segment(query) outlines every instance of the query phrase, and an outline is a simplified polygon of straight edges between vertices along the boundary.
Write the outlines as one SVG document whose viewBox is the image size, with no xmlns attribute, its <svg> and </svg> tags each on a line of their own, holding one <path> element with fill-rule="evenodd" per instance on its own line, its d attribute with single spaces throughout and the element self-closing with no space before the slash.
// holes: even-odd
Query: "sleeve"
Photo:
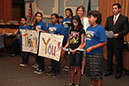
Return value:
<svg viewBox="0 0 129 86">
<path fill-rule="evenodd" d="M 119 37 L 122 36 L 126 35 L 129 31 L 129 28 L 128 17 L 125 17 L 123 24 L 123 31 L 119 33 Z"/>
<path fill-rule="evenodd" d="M 107 39 L 105 31 L 103 27 L 99 28 L 99 33 L 98 31 L 100 42 L 104 42 L 108 40 Z"/>
<path fill-rule="evenodd" d="M 107 30 L 109 30 L 109 26 L 108 21 L 109 18 L 108 17 L 105 25 L 105 30 L 109 31 Z"/>
<path fill-rule="evenodd" d="M 49 24 L 46 30 L 46 31 L 50 32 L 49 31 L 50 24 Z"/>
<path fill-rule="evenodd" d="M 45 31 L 47 31 L 47 26 L 45 22 L 42 24 L 42 28 L 41 29 Z"/>
<path fill-rule="evenodd" d="M 18 32 L 16 33 L 20 34 L 20 25 L 18 28 Z"/>
<path fill-rule="evenodd" d="M 83 28 L 80 33 L 82 34 L 80 35 L 85 34 L 85 30 Z"/>
<path fill-rule="evenodd" d="M 28 26 L 28 29 L 31 30 L 30 26 Z"/>
<path fill-rule="evenodd" d="M 55 32 L 55 34 L 59 34 L 57 33 L 61 34 L 62 28 L 62 26 L 60 24 L 59 27 L 58 26 Z"/>
</svg>

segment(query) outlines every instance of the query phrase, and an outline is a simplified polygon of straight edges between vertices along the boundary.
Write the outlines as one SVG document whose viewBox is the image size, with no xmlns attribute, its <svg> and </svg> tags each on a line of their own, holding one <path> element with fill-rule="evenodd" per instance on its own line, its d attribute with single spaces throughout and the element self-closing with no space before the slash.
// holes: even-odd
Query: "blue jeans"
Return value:
<svg viewBox="0 0 129 86">
<path fill-rule="evenodd" d="M 34 55 L 35 61 L 35 63 L 39 64 L 39 59 L 37 54 Z"/>
<path fill-rule="evenodd" d="M 22 59 L 22 63 L 24 64 L 28 64 L 29 62 L 29 54 L 26 52 L 22 52 L 22 44 L 20 44 L 20 47 Z"/>
<path fill-rule="evenodd" d="M 55 73 L 60 73 L 60 59 L 59 62 L 52 59 L 51 60 L 51 68 L 52 66 L 51 71 L 53 71 Z"/>
</svg>

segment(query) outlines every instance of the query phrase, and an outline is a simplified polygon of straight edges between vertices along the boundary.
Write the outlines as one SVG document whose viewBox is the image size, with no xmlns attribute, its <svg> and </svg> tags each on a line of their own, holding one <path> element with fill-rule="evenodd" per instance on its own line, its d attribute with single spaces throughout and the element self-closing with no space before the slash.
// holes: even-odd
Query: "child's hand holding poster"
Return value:
<svg viewBox="0 0 129 86">
<path fill-rule="evenodd" d="M 53 59 L 57 61 L 61 60 L 60 59 L 61 50 L 62 44 L 62 43 L 64 36 L 52 34 L 45 33 L 41 33 L 40 36 L 39 52 L 39 54 L 37 55 L 42 56 L 48 58 Z"/>
<path fill-rule="evenodd" d="M 22 51 L 27 52 L 28 52 L 32 53 L 37 54 L 38 44 L 38 42 L 39 32 L 34 30 L 26 30 L 28 31 L 24 30 L 20 30 L 20 31 L 22 35 Z"/>
</svg>

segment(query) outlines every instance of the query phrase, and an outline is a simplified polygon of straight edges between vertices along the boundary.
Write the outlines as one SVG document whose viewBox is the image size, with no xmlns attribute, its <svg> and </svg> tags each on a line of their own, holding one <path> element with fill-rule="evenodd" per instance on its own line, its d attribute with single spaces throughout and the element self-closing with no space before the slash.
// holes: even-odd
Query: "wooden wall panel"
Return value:
<svg viewBox="0 0 129 86">
<path fill-rule="evenodd" d="M 0 15 L 0 19 L 4 20 L 5 22 L 9 22 L 7 21 L 11 20 L 12 14 L 12 0 L 0 0 L 0 11 L 1 11 Z"/>
<path fill-rule="evenodd" d="M 120 3 L 122 7 L 121 14 L 127 16 L 128 16 L 129 19 L 129 0 L 99 0 L 99 10 L 102 14 L 102 23 L 101 24 L 104 28 L 105 26 L 107 17 L 113 15 L 112 10 L 112 5 L 115 3 Z M 124 67 L 129 70 L 129 51 L 124 51 L 123 54 L 123 59 Z M 104 52 L 104 56 L 106 60 L 107 58 L 107 54 L 106 45 L 103 52 Z M 129 42 L 129 33 L 124 37 L 125 39 L 125 41 Z M 115 56 L 114 59 L 114 61 L 116 64 L 115 60 Z"/>
</svg>

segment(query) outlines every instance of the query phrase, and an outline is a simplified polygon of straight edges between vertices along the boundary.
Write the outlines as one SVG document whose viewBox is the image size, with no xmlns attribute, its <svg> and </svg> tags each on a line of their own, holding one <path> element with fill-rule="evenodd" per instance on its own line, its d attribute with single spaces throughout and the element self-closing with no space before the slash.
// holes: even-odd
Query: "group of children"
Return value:
<svg viewBox="0 0 129 86">
<path fill-rule="evenodd" d="M 80 86 L 81 76 L 82 75 L 84 74 L 84 67 L 86 67 L 86 68 L 85 72 L 87 76 L 90 76 L 91 80 L 91 86 L 98 86 L 102 86 L 102 60 L 103 54 L 102 56 L 103 47 L 107 42 L 106 43 L 107 40 L 104 28 L 100 25 L 101 21 L 101 13 L 97 11 L 92 11 L 88 13 L 88 19 L 86 16 L 86 12 L 84 7 L 83 6 L 79 6 L 76 11 L 76 15 L 74 17 L 72 10 L 69 8 L 68 7 L 65 11 L 66 18 L 60 17 L 55 13 L 51 15 L 51 20 L 48 26 L 47 26 L 45 22 L 42 21 L 42 17 L 43 17 L 42 13 L 38 12 L 35 14 L 35 18 L 33 24 L 33 30 L 36 30 L 40 32 L 38 33 L 47 33 L 60 35 L 64 35 L 63 45 L 61 45 L 65 48 L 68 48 L 73 49 L 68 53 L 67 51 L 63 50 L 64 56 L 66 60 L 66 66 L 64 66 L 63 70 L 68 71 L 69 71 L 70 68 L 70 81 L 69 86 L 76 86 Z M 38 56 L 38 52 L 36 55 L 35 53 L 35 60 L 36 64 L 32 67 L 38 68 L 33 73 L 40 74 L 44 72 L 45 72 L 44 63 L 44 57 L 42 57 Z M 47 72 L 47 75 L 50 75 L 54 77 L 58 77 L 60 74 L 60 61 L 51 60 L 51 71 Z M 17 32 L 20 33 L 20 29 L 30 30 L 30 27 L 26 24 L 27 20 L 25 17 L 22 17 L 21 20 L 21 24 L 19 27 Z M 22 64 L 21 62 L 20 66 L 26 66 L 28 63 L 28 53 L 24 52 L 22 52 Z M 77 81 L 76 85 L 73 84 L 75 84 L 74 79 L 74 77 L 77 72 Z M 22 36 L 20 36 L 20 38 L 19 42 L 22 48 Z"/>
</svg>

